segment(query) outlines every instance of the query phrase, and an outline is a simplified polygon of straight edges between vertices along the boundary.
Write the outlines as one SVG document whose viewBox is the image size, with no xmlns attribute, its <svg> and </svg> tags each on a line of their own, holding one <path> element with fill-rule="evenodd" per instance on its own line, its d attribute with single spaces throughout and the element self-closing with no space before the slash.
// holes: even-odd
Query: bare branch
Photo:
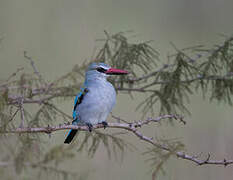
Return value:
<svg viewBox="0 0 233 180">
<path fill-rule="evenodd" d="M 34 62 L 31 57 L 27 55 L 27 51 L 24 51 L 24 57 L 29 60 L 31 65 L 33 69 L 35 74 L 38 76 L 39 80 L 43 80 L 42 76 L 37 69 L 34 63 Z"/>
<path fill-rule="evenodd" d="M 148 118 L 148 119 L 144 121 L 140 121 L 132 123 L 108 123 L 108 128 L 112 128 L 123 129 L 133 133 L 136 136 L 140 139 L 156 147 L 168 152 L 172 152 L 174 151 L 167 146 L 156 141 L 151 138 L 144 135 L 140 132 L 139 133 L 139 128 L 150 123 L 155 122 L 159 122 L 164 119 L 170 118 L 179 120 L 183 123 L 185 124 L 185 122 L 182 117 L 180 117 L 176 115 L 165 115 L 155 118 Z M 83 131 L 89 131 L 88 127 L 86 126 L 64 125 L 60 125 L 58 126 L 53 126 L 43 127 L 33 128 L 29 127 L 25 128 L 16 128 L 15 130 L 1 131 L 0 133 L 51 133 L 55 131 L 67 129 L 75 129 Z M 184 152 L 174 152 L 175 155 L 179 158 L 180 158 L 191 161 L 199 165 L 213 164 L 216 165 L 222 165 L 226 166 L 230 164 L 233 164 L 233 160 L 211 160 L 209 154 L 207 159 L 203 160 L 198 158 L 197 156 L 193 156 L 189 155 Z M 94 129 L 104 128 L 104 125 L 100 124 L 98 124 L 93 126 L 93 130 Z"/>
</svg>

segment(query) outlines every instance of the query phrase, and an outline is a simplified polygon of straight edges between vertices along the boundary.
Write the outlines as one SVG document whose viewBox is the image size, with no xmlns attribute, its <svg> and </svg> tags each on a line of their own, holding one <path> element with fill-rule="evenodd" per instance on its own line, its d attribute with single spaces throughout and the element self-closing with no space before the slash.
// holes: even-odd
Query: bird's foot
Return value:
<svg viewBox="0 0 233 180">
<path fill-rule="evenodd" d="M 105 121 L 104 120 L 101 124 L 104 126 L 104 130 L 108 125 L 109 124 Z"/>
<path fill-rule="evenodd" d="M 93 126 L 91 123 L 86 123 L 86 125 L 88 128 L 89 132 L 92 132 Z"/>
</svg>

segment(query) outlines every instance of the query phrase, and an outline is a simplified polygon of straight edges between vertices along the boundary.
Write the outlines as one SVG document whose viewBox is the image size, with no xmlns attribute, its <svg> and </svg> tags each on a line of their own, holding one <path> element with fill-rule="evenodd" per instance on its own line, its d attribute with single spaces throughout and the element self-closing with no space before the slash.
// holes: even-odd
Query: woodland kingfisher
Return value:
<svg viewBox="0 0 233 180">
<path fill-rule="evenodd" d="M 93 125 L 100 123 L 104 125 L 104 129 L 108 125 L 106 121 L 107 117 L 112 110 L 115 104 L 116 100 L 116 93 L 114 88 L 112 84 L 106 80 L 109 75 L 125 75 L 129 73 L 124 70 L 116 69 L 112 68 L 108 65 L 104 63 L 91 63 L 88 67 L 85 76 L 85 81 L 80 93 L 76 97 L 74 102 L 73 115 L 73 120 L 72 125 L 87 125 L 89 130 L 91 133 Z M 68 134 L 64 142 L 65 143 L 69 144 L 77 133 L 77 130 L 71 129 Z"/>
</svg>

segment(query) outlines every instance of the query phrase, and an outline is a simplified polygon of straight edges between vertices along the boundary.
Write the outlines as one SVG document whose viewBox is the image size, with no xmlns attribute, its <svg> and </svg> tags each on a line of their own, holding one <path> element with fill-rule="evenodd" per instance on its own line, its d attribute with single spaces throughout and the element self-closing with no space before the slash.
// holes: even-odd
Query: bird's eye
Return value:
<svg viewBox="0 0 233 180">
<path fill-rule="evenodd" d="M 95 69 L 98 70 L 96 71 L 103 73 L 105 73 L 107 70 L 101 67 L 99 67 Z"/>
</svg>

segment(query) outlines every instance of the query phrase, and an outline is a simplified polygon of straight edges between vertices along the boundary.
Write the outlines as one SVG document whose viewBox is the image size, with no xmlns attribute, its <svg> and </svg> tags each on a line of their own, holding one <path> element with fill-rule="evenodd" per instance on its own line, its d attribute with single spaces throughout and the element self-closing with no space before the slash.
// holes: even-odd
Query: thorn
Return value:
<svg viewBox="0 0 233 180">
<path fill-rule="evenodd" d="M 203 164 L 205 163 L 209 163 L 208 162 L 210 159 L 210 154 L 209 152 L 207 158 L 204 162 L 203 160 Z"/>
<path fill-rule="evenodd" d="M 223 163 L 224 161 L 224 166 L 225 168 L 228 164 L 226 159 L 224 157 Z"/>
<path fill-rule="evenodd" d="M 186 122 L 182 116 L 181 115 L 180 120 L 184 125 L 186 125 Z"/>
<path fill-rule="evenodd" d="M 135 128 L 139 128 L 137 127 L 141 128 L 142 124 L 141 126 L 141 121 L 137 121 L 139 122 L 135 122 L 134 125 Z M 132 127 L 132 124 L 131 125 Z"/>
</svg>

